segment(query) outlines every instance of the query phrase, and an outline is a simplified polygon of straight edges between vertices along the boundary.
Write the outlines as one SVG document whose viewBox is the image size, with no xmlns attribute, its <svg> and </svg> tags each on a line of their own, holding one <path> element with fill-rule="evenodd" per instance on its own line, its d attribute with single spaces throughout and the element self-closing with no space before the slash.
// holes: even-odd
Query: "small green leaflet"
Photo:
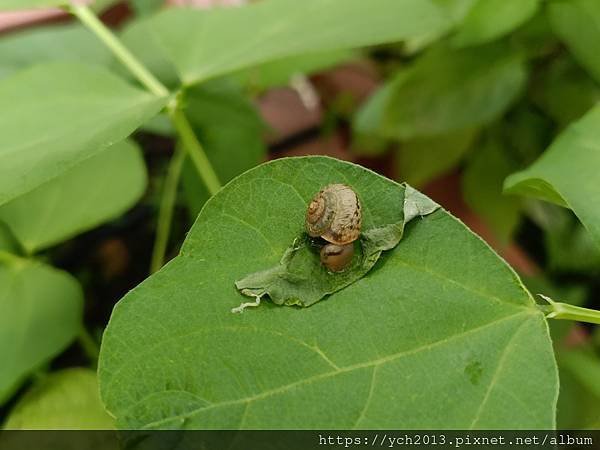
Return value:
<svg viewBox="0 0 600 450">
<path fill-rule="evenodd" d="M 74 430 L 108 430 L 114 428 L 114 421 L 105 411 L 99 397 L 97 377 L 95 371 L 85 368 L 70 368 L 47 374 L 38 380 L 20 399 L 10 413 L 2 428 L 10 430 Z M 65 448 L 61 445 L 56 447 L 43 445 L 42 448 Z M 107 448 L 91 446 L 92 449 Z M 76 449 L 67 445 L 68 449 Z"/>
<path fill-rule="evenodd" d="M 391 208 L 390 215 L 392 222 L 376 223 L 362 233 L 360 239 L 354 243 L 356 252 L 350 267 L 341 273 L 330 273 L 320 262 L 318 251 L 311 246 L 309 237 L 304 233 L 298 236 L 286 250 L 279 264 L 272 268 L 251 274 L 236 282 L 236 287 L 245 295 L 257 298 L 255 303 L 245 303 L 231 311 L 242 312 L 245 306 L 257 306 L 264 295 L 268 295 L 276 305 L 296 305 L 307 307 L 321 300 L 326 296 L 342 289 L 366 275 L 379 259 L 383 251 L 393 249 L 401 240 L 405 224 L 415 218 L 431 214 L 440 206 L 408 185 L 403 185 L 402 198 L 397 199 L 398 208 Z"/>
<path fill-rule="evenodd" d="M 2 366 L 0 373 L 0 404 L 11 395 L 24 380 L 29 373 L 62 351 L 77 335 L 80 329 L 83 306 L 83 293 L 79 284 L 72 276 L 65 272 L 35 261 L 22 259 L 0 251 L 0 359 Z"/>
</svg>

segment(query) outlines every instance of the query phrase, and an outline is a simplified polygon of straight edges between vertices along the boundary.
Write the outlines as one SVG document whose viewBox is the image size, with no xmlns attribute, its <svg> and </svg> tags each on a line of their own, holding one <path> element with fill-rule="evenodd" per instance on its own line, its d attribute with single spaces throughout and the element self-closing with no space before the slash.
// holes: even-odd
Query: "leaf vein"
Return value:
<svg viewBox="0 0 600 450">
<path fill-rule="evenodd" d="M 434 342 L 421 345 L 412 349 L 403 351 L 370 361 L 366 361 L 343 367 L 336 371 L 331 371 L 318 374 L 299 380 L 256 394 L 239 399 L 223 401 L 218 403 L 214 402 L 211 406 L 194 409 L 185 413 L 146 424 L 142 429 L 149 429 L 163 425 L 171 421 L 175 421 L 193 417 L 195 415 L 213 409 L 241 404 L 261 400 L 279 394 L 286 392 L 297 387 L 309 384 L 345 373 L 370 367 L 376 367 L 384 364 L 389 363 L 401 358 L 414 355 L 437 347 L 488 328 L 511 319 L 522 316 L 533 316 L 532 312 L 526 311 L 508 315 L 471 329 L 452 335 Z"/>
</svg>

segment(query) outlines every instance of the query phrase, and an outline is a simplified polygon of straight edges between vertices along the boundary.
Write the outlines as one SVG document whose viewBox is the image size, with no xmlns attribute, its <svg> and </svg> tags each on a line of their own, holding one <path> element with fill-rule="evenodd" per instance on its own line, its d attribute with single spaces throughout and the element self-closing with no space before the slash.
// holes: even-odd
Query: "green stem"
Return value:
<svg viewBox="0 0 600 450">
<path fill-rule="evenodd" d="M 142 64 L 98 18 L 87 6 L 83 5 L 71 4 L 68 9 L 74 15 L 97 36 L 148 90 L 157 96 L 164 97 L 170 94 L 169 90 Z"/>
<path fill-rule="evenodd" d="M 169 237 L 179 181 L 185 157 L 185 153 L 181 147 L 177 147 L 175 153 L 171 159 L 168 168 L 163 189 L 159 211 L 156 235 L 153 250 L 150 269 L 150 273 L 156 272 L 163 266 Z"/>
<path fill-rule="evenodd" d="M 220 190 L 221 186 L 220 182 L 202 146 L 198 140 L 187 118 L 183 112 L 176 107 L 169 107 L 169 114 L 174 125 L 181 139 L 183 145 L 187 153 L 208 189 L 209 193 L 213 195 Z"/>
<path fill-rule="evenodd" d="M 17 266 L 21 265 L 25 263 L 26 259 L 22 257 L 6 251 L 2 250 L 0 250 L 0 263 L 3 263 L 8 265 Z"/>
<path fill-rule="evenodd" d="M 95 340 L 90 334 L 86 328 L 82 326 L 79 333 L 78 337 L 78 341 L 81 347 L 93 366 L 96 366 L 99 356 L 99 346 Z"/>
<path fill-rule="evenodd" d="M 539 295 L 550 304 L 539 307 L 545 312 L 547 318 L 563 320 L 572 320 L 576 321 L 600 324 L 600 311 L 576 306 L 564 303 L 556 302 L 546 296 L 539 294 Z"/>
</svg>

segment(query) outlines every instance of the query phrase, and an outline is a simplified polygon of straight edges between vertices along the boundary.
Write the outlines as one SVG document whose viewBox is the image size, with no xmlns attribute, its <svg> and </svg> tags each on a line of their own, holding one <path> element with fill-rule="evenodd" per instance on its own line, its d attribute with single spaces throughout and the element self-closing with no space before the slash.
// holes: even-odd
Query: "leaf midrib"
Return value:
<svg viewBox="0 0 600 450">
<path fill-rule="evenodd" d="M 223 407 L 232 406 L 252 402 L 285 392 L 296 387 L 311 383 L 346 373 L 370 367 L 377 367 L 404 357 L 414 355 L 437 347 L 504 322 L 522 316 L 527 316 L 536 317 L 539 313 L 528 310 L 505 316 L 501 318 L 453 335 L 447 337 L 434 342 L 422 345 L 418 347 L 389 355 L 384 357 L 347 366 L 334 370 L 315 375 L 250 396 L 238 399 L 219 402 L 203 407 L 194 409 L 186 413 L 148 423 L 141 428 L 146 429 L 154 428 L 175 420 L 183 420 L 188 419 L 197 414 L 206 411 Z M 141 399 L 127 409 L 131 410 L 151 396 L 158 393 L 153 391 L 153 393 Z M 201 330 L 204 332 L 208 330 Z"/>
</svg>

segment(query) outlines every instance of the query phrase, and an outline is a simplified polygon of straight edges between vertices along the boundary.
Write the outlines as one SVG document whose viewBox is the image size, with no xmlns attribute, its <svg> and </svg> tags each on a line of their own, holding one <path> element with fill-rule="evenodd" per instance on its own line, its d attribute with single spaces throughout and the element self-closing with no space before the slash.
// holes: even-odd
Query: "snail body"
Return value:
<svg viewBox="0 0 600 450">
<path fill-rule="evenodd" d="M 332 184 L 325 187 L 315 195 L 308 207 L 306 217 L 306 231 L 312 237 L 319 237 L 328 242 L 321 250 L 320 257 L 322 264 L 333 272 L 340 272 L 346 269 L 351 262 L 354 252 L 354 242 L 359 238 L 362 221 L 360 202 L 357 195 L 349 186 L 342 184 Z"/>
</svg>

